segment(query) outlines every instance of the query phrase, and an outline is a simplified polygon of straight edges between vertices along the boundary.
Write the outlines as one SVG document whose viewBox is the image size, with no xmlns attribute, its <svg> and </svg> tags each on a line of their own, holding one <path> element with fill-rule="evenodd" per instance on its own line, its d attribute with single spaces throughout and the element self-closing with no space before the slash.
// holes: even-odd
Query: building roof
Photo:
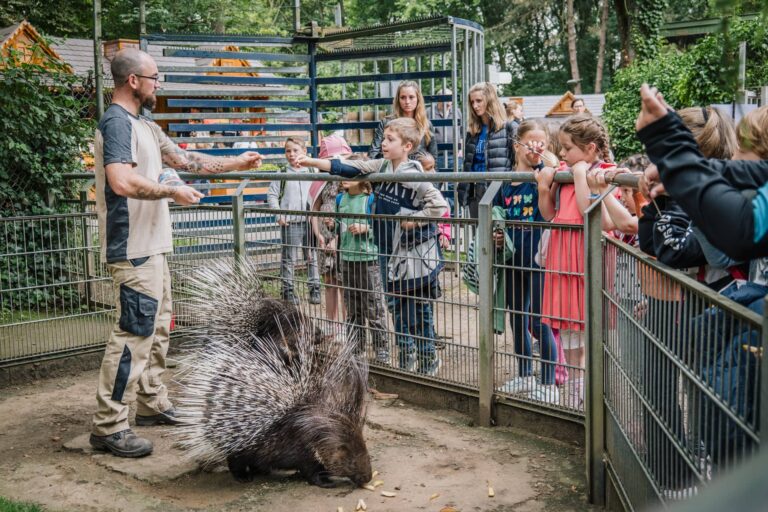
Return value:
<svg viewBox="0 0 768 512">
<path fill-rule="evenodd" d="M 527 118 L 543 118 L 547 116 L 548 112 L 561 102 L 563 95 L 544 95 L 538 96 L 510 97 L 513 99 L 521 98 L 522 102 L 524 116 Z M 578 97 L 583 99 L 588 111 L 596 116 L 601 116 L 605 99 L 604 94 L 585 94 Z M 506 102 L 508 98 L 504 97 L 501 102 Z"/>
<path fill-rule="evenodd" d="M 9 50 L 13 50 L 21 54 L 21 60 L 25 62 L 45 65 L 52 61 L 61 61 L 60 57 L 55 51 L 42 37 L 32 25 L 28 21 L 24 20 L 19 23 L 0 29 L 0 55 L 8 56 Z M 37 46 L 43 53 L 29 51 L 32 46 Z"/>
</svg>

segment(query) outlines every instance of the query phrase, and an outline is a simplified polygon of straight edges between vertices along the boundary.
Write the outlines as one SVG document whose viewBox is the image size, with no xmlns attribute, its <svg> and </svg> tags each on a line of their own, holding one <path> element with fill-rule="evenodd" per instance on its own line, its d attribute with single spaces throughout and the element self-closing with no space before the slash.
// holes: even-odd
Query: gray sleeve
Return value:
<svg viewBox="0 0 768 512">
<path fill-rule="evenodd" d="M 267 203 L 271 209 L 279 209 L 279 196 L 281 187 L 283 182 L 281 181 L 272 181 L 269 186 L 267 196 Z"/>
<path fill-rule="evenodd" d="M 133 150 L 132 137 L 132 126 L 131 122 L 128 118 L 120 116 L 110 116 L 104 118 L 99 125 L 99 130 L 102 136 L 103 144 L 103 163 L 105 166 L 109 164 L 118 163 L 130 164 L 133 166 L 137 166 L 137 160 Z"/>
<path fill-rule="evenodd" d="M 416 197 L 420 199 L 422 206 L 422 210 L 413 213 L 412 217 L 427 217 L 438 218 L 443 217 L 448 210 L 448 204 L 441 193 L 433 184 L 426 182 L 405 182 L 401 184 L 406 188 L 416 189 Z"/>
</svg>

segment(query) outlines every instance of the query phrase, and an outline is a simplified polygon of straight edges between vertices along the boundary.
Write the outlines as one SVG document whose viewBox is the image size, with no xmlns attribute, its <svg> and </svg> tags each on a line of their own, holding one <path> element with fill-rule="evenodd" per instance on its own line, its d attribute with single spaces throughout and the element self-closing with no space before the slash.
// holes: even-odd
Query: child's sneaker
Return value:
<svg viewBox="0 0 768 512">
<path fill-rule="evenodd" d="M 530 399 L 538 402 L 556 405 L 560 405 L 560 396 L 558 388 L 554 384 L 550 385 L 537 384 L 535 388 L 529 395 Z"/>
<path fill-rule="evenodd" d="M 399 368 L 409 372 L 416 372 L 418 367 L 418 359 L 415 351 L 405 351 L 401 350 L 399 354 Z"/>
<path fill-rule="evenodd" d="M 442 362 L 440 358 L 436 356 L 432 358 L 426 359 L 421 359 L 419 367 L 419 373 L 432 377 L 436 377 L 442 364 Z"/>
<path fill-rule="evenodd" d="M 528 393 L 534 390 L 536 386 L 536 381 L 535 377 L 531 375 L 532 376 L 522 376 L 516 377 L 508 381 L 497 389 L 498 391 L 511 394 L 524 393 Z"/>
</svg>

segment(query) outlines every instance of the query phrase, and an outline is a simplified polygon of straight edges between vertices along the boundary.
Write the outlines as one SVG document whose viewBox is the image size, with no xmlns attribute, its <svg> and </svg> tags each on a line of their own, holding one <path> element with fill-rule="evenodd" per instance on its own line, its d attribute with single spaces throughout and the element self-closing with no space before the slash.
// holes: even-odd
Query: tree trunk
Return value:
<svg viewBox="0 0 768 512">
<path fill-rule="evenodd" d="M 224 2 L 219 2 L 217 15 L 214 24 L 213 30 L 215 34 L 221 35 L 225 34 L 226 30 L 226 20 L 225 7 Z"/>
<path fill-rule="evenodd" d="M 596 94 L 601 93 L 601 89 L 602 83 L 605 58 L 605 52 L 609 7 L 609 0 L 602 0 L 602 4 L 600 24 L 598 57 L 596 69 L 594 92 Z"/>
<path fill-rule="evenodd" d="M 634 49 L 631 42 L 630 24 L 629 13 L 627 5 L 628 0 L 614 0 L 614 6 L 616 11 L 616 15 L 619 35 L 621 43 L 622 66 L 628 66 L 634 59 Z"/>
<path fill-rule="evenodd" d="M 574 6 L 574 0 L 567 0 L 567 13 L 566 11 L 567 35 L 568 49 L 572 80 L 575 82 L 574 93 L 578 95 L 582 94 L 581 89 L 580 76 L 577 57 L 576 36 L 576 32 Z"/>
</svg>

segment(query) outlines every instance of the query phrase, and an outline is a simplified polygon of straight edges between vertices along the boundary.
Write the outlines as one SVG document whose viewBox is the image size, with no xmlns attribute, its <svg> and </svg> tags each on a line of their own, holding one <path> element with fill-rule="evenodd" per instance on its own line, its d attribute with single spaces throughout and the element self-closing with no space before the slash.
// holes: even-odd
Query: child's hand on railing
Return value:
<svg viewBox="0 0 768 512">
<path fill-rule="evenodd" d="M 364 234 L 368 232 L 368 225 L 363 223 L 356 223 L 349 225 L 348 230 L 351 234 L 356 235 L 360 235 Z"/>
<path fill-rule="evenodd" d="M 503 230 L 499 229 L 498 229 L 493 232 L 493 237 L 494 243 L 496 248 L 501 248 L 504 246 L 505 238 Z"/>
<path fill-rule="evenodd" d="M 554 168 L 549 167 L 545 167 L 540 170 L 534 171 L 534 177 L 540 190 L 549 190 L 554 182 L 554 177 L 556 172 Z"/>
<path fill-rule="evenodd" d="M 402 230 L 411 230 L 416 228 L 417 226 L 416 222 L 410 221 L 402 221 L 400 225 Z"/>
</svg>

